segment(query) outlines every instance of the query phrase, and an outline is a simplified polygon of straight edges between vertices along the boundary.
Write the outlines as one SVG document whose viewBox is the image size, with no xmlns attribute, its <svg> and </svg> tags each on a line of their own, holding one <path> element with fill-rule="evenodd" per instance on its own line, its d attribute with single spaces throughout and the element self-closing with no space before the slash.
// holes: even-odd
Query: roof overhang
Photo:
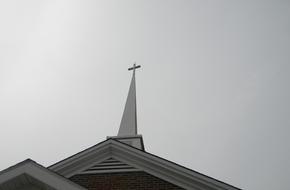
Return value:
<svg viewBox="0 0 290 190">
<path fill-rule="evenodd" d="M 86 189 L 61 176 L 38 164 L 32 160 L 28 159 L 7 169 L 0 172 L 0 190 L 13 190 L 18 188 L 22 189 L 26 187 L 35 187 L 35 189 L 60 190 L 68 190 L 66 189 L 75 190 L 84 190 Z"/>
<path fill-rule="evenodd" d="M 184 167 L 149 153 L 145 152 L 133 147 L 126 144 L 113 139 L 109 139 L 96 145 L 81 152 L 55 164 L 48 168 L 68 178 L 72 176 L 80 173 L 84 170 L 105 159 L 112 157 L 130 165 L 152 175 L 186 189 L 204 189 L 211 190 L 218 189 L 237 190 L 238 188 L 197 172 Z"/>
</svg>

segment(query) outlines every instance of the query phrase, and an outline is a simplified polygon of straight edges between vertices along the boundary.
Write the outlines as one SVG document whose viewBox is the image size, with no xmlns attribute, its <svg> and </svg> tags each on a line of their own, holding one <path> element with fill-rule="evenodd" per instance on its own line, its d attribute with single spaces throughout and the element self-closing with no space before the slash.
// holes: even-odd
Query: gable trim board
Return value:
<svg viewBox="0 0 290 190">
<path fill-rule="evenodd" d="M 74 190 L 84 190 L 86 189 L 65 178 L 55 173 L 44 167 L 29 159 L 26 160 L 4 170 L 0 172 L 0 189 L 11 189 L 7 187 L 20 187 L 24 185 L 34 185 L 38 186 L 39 184 L 46 189 L 57 190 L 63 190 L 67 189 Z"/>
<path fill-rule="evenodd" d="M 116 140 L 112 139 L 108 139 L 94 146 L 74 155 L 55 164 L 49 167 L 53 171 L 68 178 L 81 173 L 85 170 L 111 157 L 147 173 L 164 180 L 183 188 L 188 189 L 222 189 L 235 190 L 240 189 L 235 187 L 207 176 L 164 159 L 152 154 L 145 152 L 126 144 Z"/>
</svg>

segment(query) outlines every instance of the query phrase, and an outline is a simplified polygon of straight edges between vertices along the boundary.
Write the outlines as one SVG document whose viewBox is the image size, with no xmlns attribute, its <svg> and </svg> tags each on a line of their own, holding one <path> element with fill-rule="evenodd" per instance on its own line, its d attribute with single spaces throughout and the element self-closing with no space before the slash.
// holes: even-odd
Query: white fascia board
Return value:
<svg viewBox="0 0 290 190">
<path fill-rule="evenodd" d="M 102 142 L 54 165 L 48 168 L 66 177 L 70 177 L 76 174 L 82 170 L 88 167 L 101 160 L 111 156 L 148 173 L 165 180 L 177 185 L 186 189 L 198 189 L 231 190 L 238 190 L 238 188 L 227 184 L 184 167 L 149 153 L 145 152 L 133 147 L 126 144 L 113 139 L 109 139 Z"/>
<path fill-rule="evenodd" d="M 47 185 L 58 190 L 68 190 L 66 189 L 75 190 L 84 190 L 86 189 L 82 187 L 63 177 L 45 168 L 31 160 L 27 160 L 20 164 L 3 171 L 0 174 L 0 185 L 3 183 L 8 182 L 14 178 L 23 174 L 25 174 L 36 179 L 45 185 Z"/>
<path fill-rule="evenodd" d="M 111 157 L 111 153 L 109 152 L 105 152 L 107 153 L 101 154 L 97 156 L 92 159 L 85 159 L 79 162 L 82 162 L 82 165 L 77 167 L 71 167 L 65 168 L 64 173 L 59 173 L 67 178 L 69 178 L 73 176 L 81 173 L 87 169 L 92 167 L 93 166 L 97 163 L 107 159 Z M 76 165 L 78 164 L 74 164 L 74 166 Z"/>
<path fill-rule="evenodd" d="M 70 177 L 75 171 L 83 170 L 81 169 L 86 168 L 88 164 L 89 164 L 95 160 L 101 160 L 107 158 L 109 153 L 110 153 L 110 149 L 108 145 L 108 143 L 109 145 L 111 140 L 107 140 L 100 143 L 85 150 L 74 155 L 55 164 L 49 167 L 48 168 L 53 171 L 66 177 Z"/>
<path fill-rule="evenodd" d="M 179 165 L 146 152 L 144 152 L 126 145 L 122 143 L 116 141 L 111 143 L 113 144 L 112 148 L 112 152 L 115 157 L 137 168 L 140 168 L 146 172 L 156 176 L 160 178 L 187 189 L 206 189 L 204 188 L 218 189 L 237 190 L 238 188 L 232 186 L 219 181 Z"/>
</svg>

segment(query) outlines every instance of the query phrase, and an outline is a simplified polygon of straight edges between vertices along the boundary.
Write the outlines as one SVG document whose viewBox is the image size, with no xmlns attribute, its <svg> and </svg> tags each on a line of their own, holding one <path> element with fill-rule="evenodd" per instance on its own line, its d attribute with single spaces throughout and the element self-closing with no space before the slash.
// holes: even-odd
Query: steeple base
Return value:
<svg viewBox="0 0 290 190">
<path fill-rule="evenodd" d="M 143 151 L 145 151 L 142 135 L 129 135 L 131 136 L 127 135 L 129 136 L 110 136 L 106 138 L 108 139 L 112 139 L 117 140 L 123 143 L 127 144 Z"/>
</svg>

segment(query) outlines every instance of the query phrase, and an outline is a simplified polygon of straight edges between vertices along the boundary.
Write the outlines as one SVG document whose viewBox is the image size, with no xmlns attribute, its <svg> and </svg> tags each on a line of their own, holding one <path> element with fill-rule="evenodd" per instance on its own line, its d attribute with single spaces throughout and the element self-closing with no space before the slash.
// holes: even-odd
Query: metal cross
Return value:
<svg viewBox="0 0 290 190">
<path fill-rule="evenodd" d="M 142 67 L 139 65 L 136 66 L 135 62 L 133 66 L 134 67 L 128 68 L 129 72 L 130 70 L 134 70 L 132 71 L 135 72 L 135 69 Z"/>
</svg>

